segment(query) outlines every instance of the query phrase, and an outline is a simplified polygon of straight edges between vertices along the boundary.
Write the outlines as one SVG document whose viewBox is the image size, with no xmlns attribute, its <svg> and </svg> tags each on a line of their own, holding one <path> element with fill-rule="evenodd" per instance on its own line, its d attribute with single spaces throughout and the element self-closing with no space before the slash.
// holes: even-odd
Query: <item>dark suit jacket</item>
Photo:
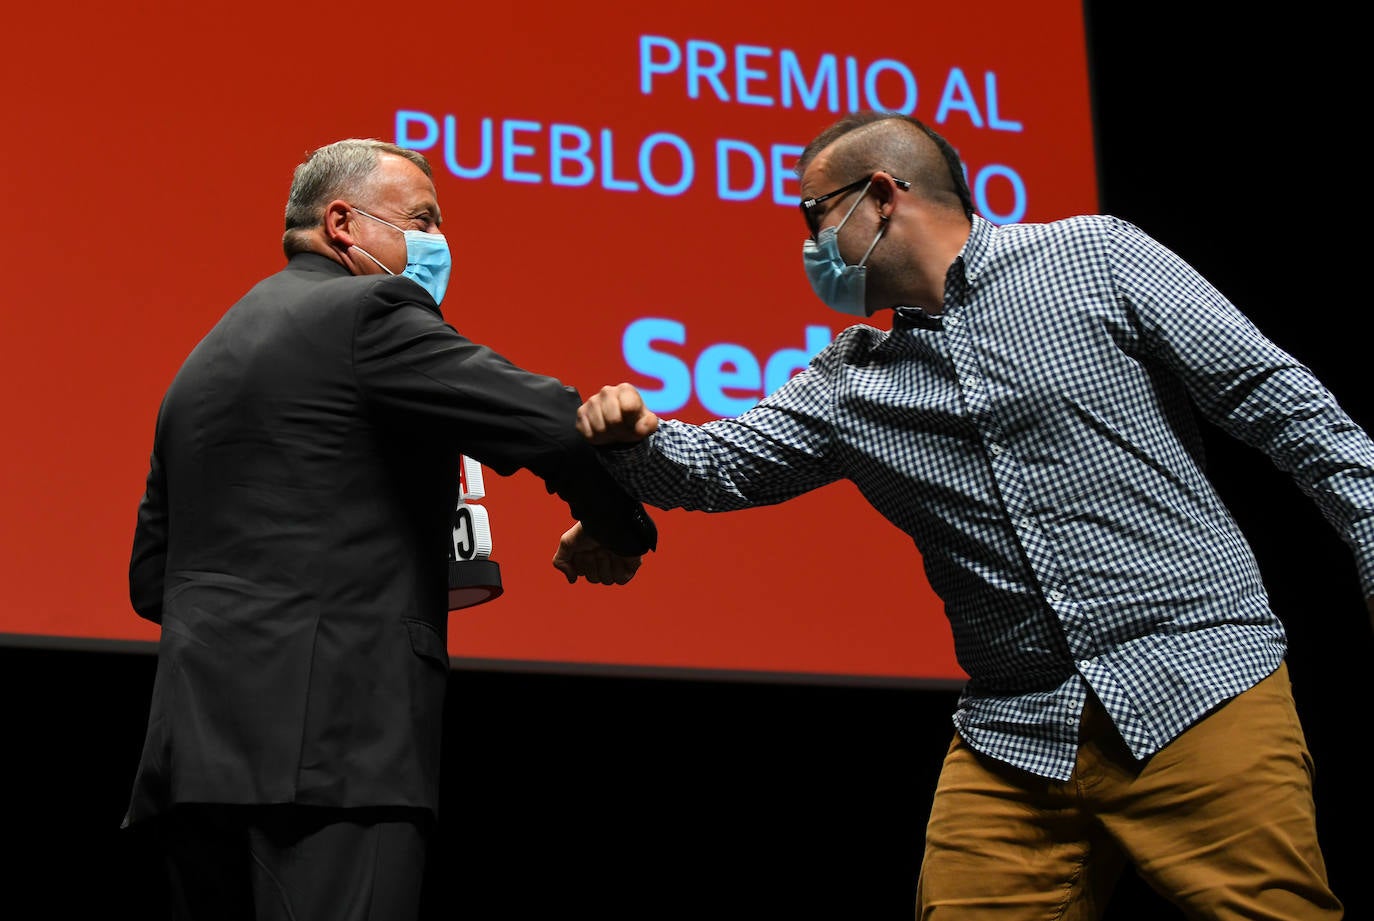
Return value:
<svg viewBox="0 0 1374 921">
<path fill-rule="evenodd" d="M 573 425 L 580 396 L 551 377 L 530 373 L 454 331 L 422 288 L 404 277 L 353 275 L 322 255 L 293 256 L 284 270 L 258 283 L 196 346 L 170 385 L 160 408 L 145 495 L 139 508 L 130 567 L 131 601 L 137 613 L 162 625 L 147 734 L 125 822 L 131 824 L 179 802 L 437 807 L 442 711 L 447 681 L 447 550 L 461 453 L 504 476 L 525 468 L 543 479 L 594 537 L 623 554 L 640 554 L 655 546 L 655 527 L 642 508 L 616 486 Z"/>
</svg>

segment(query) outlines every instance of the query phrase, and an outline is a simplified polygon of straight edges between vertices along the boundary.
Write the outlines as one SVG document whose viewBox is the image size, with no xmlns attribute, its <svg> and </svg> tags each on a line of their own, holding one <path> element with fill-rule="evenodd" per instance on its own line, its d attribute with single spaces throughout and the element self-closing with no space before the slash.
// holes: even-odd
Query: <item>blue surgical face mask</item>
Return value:
<svg viewBox="0 0 1374 921">
<path fill-rule="evenodd" d="M 401 232 L 405 236 L 407 255 L 407 265 L 401 275 L 412 279 L 427 291 L 437 304 L 442 302 L 451 272 L 451 255 L 444 234 L 402 229 L 384 220 L 354 207 L 355 212 Z M 354 244 L 356 248 L 389 274 L 396 274 L 364 249 Z"/>
<path fill-rule="evenodd" d="M 841 313 L 862 317 L 869 315 L 865 302 L 866 261 L 886 229 L 886 223 L 881 224 L 878 233 L 857 265 L 848 265 L 841 256 L 837 238 L 839 232 L 867 193 L 869 185 L 865 184 L 862 192 L 838 225 L 822 229 L 815 240 L 807 239 L 803 245 L 804 268 L 814 292 L 827 306 Z"/>
</svg>

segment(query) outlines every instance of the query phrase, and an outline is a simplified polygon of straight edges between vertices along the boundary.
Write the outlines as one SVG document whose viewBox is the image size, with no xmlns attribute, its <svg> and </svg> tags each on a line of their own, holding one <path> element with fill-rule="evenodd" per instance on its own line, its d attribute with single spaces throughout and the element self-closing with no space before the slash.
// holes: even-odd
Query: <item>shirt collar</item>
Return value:
<svg viewBox="0 0 1374 921">
<path fill-rule="evenodd" d="M 955 265 L 960 265 L 964 283 L 972 286 L 987 263 L 990 256 L 997 227 L 976 214 L 971 216 L 971 228 L 969 236 L 955 261 Z"/>
<path fill-rule="evenodd" d="M 974 213 L 971 217 L 971 230 L 968 238 L 947 271 L 945 280 L 947 300 L 963 304 L 978 275 L 988 261 L 997 227 Z M 919 307 L 904 306 L 894 309 L 894 325 L 900 328 L 915 328 L 938 329 L 943 328 L 942 314 L 933 315 Z"/>
</svg>

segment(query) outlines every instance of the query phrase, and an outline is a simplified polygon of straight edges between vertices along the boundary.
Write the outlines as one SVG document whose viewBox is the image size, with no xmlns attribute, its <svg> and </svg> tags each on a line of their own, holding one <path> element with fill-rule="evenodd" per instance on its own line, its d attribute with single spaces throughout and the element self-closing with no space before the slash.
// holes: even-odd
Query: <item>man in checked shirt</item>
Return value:
<svg viewBox="0 0 1374 921">
<path fill-rule="evenodd" d="M 1187 263 L 1123 219 L 1085 215 L 1051 223 L 996 226 L 975 215 L 957 154 L 943 138 L 913 118 L 869 111 L 841 119 L 808 145 L 797 166 L 808 229 L 803 261 L 815 292 L 828 306 L 862 318 L 892 307 L 892 330 L 851 325 L 790 381 L 740 416 L 696 426 L 657 417 L 628 383 L 604 388 L 579 410 L 578 426 L 630 493 L 653 506 L 718 512 L 778 503 L 840 479 L 850 479 L 879 511 L 914 540 L 952 626 L 958 661 L 968 675 L 929 818 L 915 910 L 919 919 L 1099 918 L 1126 862 L 1190 918 L 1341 918 L 1317 839 L 1310 759 L 1288 681 L 1285 628 L 1270 608 L 1252 550 L 1203 472 L 1200 435 L 1190 403 L 1226 432 L 1263 451 L 1309 495 L 1354 551 L 1364 596 L 1374 596 L 1374 445 L 1313 374 L 1269 340 Z"/>
</svg>

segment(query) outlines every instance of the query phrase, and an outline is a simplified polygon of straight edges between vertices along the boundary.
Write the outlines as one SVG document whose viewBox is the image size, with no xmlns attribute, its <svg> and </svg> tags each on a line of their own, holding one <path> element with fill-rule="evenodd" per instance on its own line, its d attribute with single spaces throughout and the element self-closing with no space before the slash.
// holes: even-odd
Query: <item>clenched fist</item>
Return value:
<svg viewBox="0 0 1374 921">
<path fill-rule="evenodd" d="M 582 405 L 577 412 L 577 430 L 594 445 L 639 442 L 658 429 L 659 423 L 658 416 L 646 407 L 641 395 L 635 387 L 627 383 L 607 385 Z"/>
<path fill-rule="evenodd" d="M 641 566 L 642 556 L 623 556 L 605 548 L 583 531 L 581 523 L 577 522 L 562 535 L 552 563 L 555 568 L 562 572 L 569 583 L 575 583 L 580 576 L 590 583 L 610 585 L 624 585 L 630 581 Z"/>
</svg>

